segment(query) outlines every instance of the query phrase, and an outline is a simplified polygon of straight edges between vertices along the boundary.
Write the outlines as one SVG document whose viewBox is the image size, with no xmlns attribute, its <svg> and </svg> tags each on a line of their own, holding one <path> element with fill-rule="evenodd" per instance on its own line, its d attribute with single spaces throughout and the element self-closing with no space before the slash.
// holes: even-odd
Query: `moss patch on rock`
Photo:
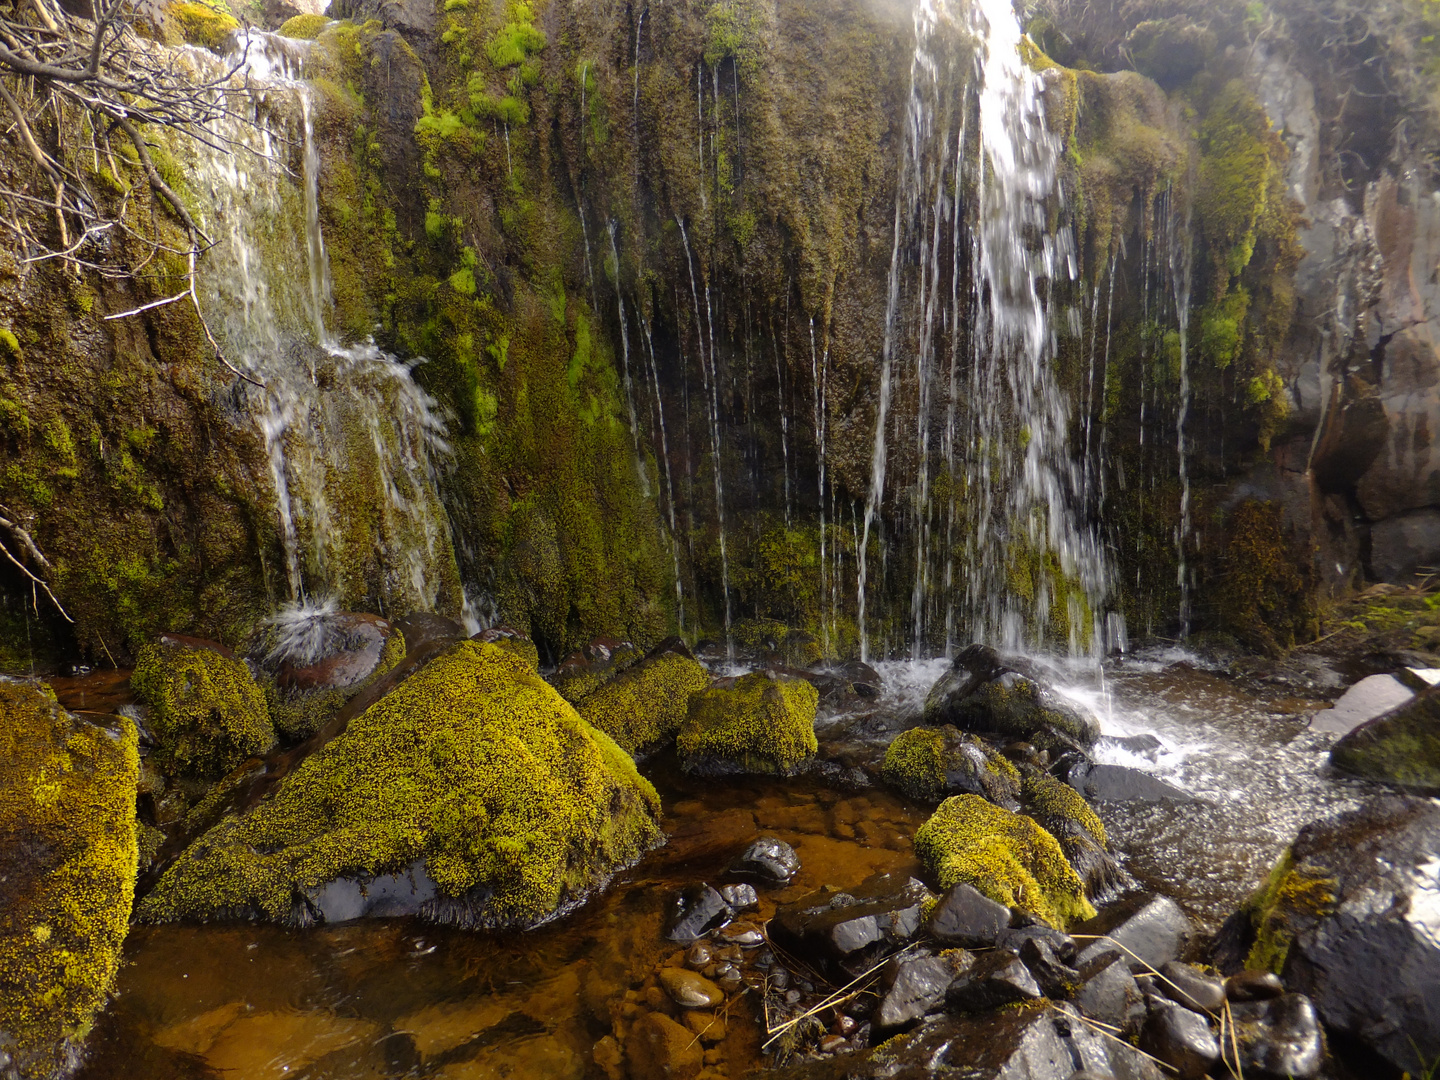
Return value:
<svg viewBox="0 0 1440 1080">
<path fill-rule="evenodd" d="M 1309 925 L 1333 909 L 1338 881 L 1323 871 L 1297 862 L 1292 849 L 1287 849 L 1272 869 L 1265 883 L 1250 899 L 1242 910 L 1248 915 L 1254 941 L 1245 959 L 1245 968 L 1252 970 L 1269 970 L 1278 974 L 1283 970 L 1297 927 L 1297 919 Z"/>
<path fill-rule="evenodd" d="M 1118 864 L 1109 853 L 1109 843 L 1103 823 L 1082 795 L 1069 785 L 1044 772 L 1028 770 L 1021 785 L 1026 814 L 1036 820 L 1057 840 L 1069 863 L 1084 883 L 1087 896 L 1094 897 L 1109 893 L 1121 884 L 1124 876 Z"/>
<path fill-rule="evenodd" d="M 817 689 L 805 680 L 763 671 L 740 677 L 730 685 L 713 686 L 690 697 L 688 715 L 677 736 L 677 749 L 686 771 L 705 772 L 745 771 L 789 775 L 819 749 L 813 725 L 819 698 Z"/>
<path fill-rule="evenodd" d="M 694 658 L 677 652 L 667 652 L 647 658 L 627 669 L 579 702 L 577 710 L 584 719 L 613 738 L 622 748 L 631 753 L 654 744 L 676 732 L 686 720 L 690 698 L 710 685 L 710 675 Z"/>
<path fill-rule="evenodd" d="M 1364 724 L 1342 737 L 1331 749 L 1330 760 L 1337 767 L 1347 772 L 1373 780 L 1397 784 L 1432 794 L 1440 793 L 1440 688 L 1431 688 L 1393 711 Z"/>
<path fill-rule="evenodd" d="M 82 1044 L 113 983 L 129 921 L 137 866 L 135 804 L 138 769 L 138 736 L 132 721 L 116 716 L 113 730 L 75 719 L 61 709 L 48 687 L 32 683 L 0 681 L 0 1045 L 8 1056 L 6 1075 L 45 1077 L 69 1073 L 78 1063 Z"/>
<path fill-rule="evenodd" d="M 944 890 L 965 882 L 999 903 L 1019 908 L 1059 929 L 1095 916 L 1095 910 L 1086 897 L 1083 883 L 1069 864 L 1057 840 L 1033 820 L 995 806 L 975 794 L 948 798 L 917 832 L 914 848 Z"/>
<path fill-rule="evenodd" d="M 275 31 L 281 36 L 299 39 L 313 40 L 318 37 L 321 31 L 333 21 L 327 16 L 322 14 L 299 14 L 288 19 Z"/>
<path fill-rule="evenodd" d="M 964 734 L 951 724 L 937 728 L 913 728 L 899 734 L 887 749 L 882 768 L 886 780 L 910 797 L 926 801 L 940 801 L 950 794 L 965 793 L 979 794 L 1000 805 L 1014 806 L 1020 790 L 1020 775 L 1014 765 L 975 736 Z"/>
<path fill-rule="evenodd" d="M 402 872 L 421 860 L 442 897 L 469 902 L 465 921 L 473 925 L 531 926 L 592 891 L 658 841 L 659 797 L 613 740 L 584 721 L 519 657 L 491 644 L 466 640 L 446 652 L 348 724 L 348 729 L 304 761 L 273 795 L 241 815 L 227 817 L 182 855 L 140 905 L 140 917 L 154 922 L 233 915 L 294 923 L 305 921 L 305 899 L 335 879 Z"/>
<path fill-rule="evenodd" d="M 169 14 L 175 19 L 186 42 L 217 50 L 230 34 L 239 28 L 239 23 L 233 16 L 203 3 L 187 0 L 170 6 Z"/>
<path fill-rule="evenodd" d="M 326 725 L 349 700 L 375 683 L 397 665 L 405 657 L 406 647 L 404 636 L 398 629 L 392 629 L 383 644 L 379 660 L 372 672 L 361 681 L 353 685 L 306 693 L 285 690 L 272 680 L 267 680 L 264 690 L 275 730 L 286 739 L 297 740 L 306 738 Z"/>
</svg>

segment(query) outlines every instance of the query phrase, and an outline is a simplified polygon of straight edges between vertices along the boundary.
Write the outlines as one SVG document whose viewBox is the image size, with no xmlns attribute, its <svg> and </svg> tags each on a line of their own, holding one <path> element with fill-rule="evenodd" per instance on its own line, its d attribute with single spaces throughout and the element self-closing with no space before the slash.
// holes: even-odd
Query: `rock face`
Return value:
<svg viewBox="0 0 1440 1080">
<path fill-rule="evenodd" d="M 677 732 L 687 716 L 690 697 L 709 686 L 710 676 L 678 639 L 670 639 L 642 659 L 610 678 L 578 701 L 577 710 L 589 723 L 610 735 L 622 748 L 631 753 L 654 745 Z"/>
<path fill-rule="evenodd" d="M 1332 747 L 1330 759 L 1335 766 L 1347 772 L 1370 779 L 1399 784 L 1440 795 L 1440 687 L 1433 687 L 1391 711 L 1352 730 Z"/>
<path fill-rule="evenodd" d="M 707 774 L 754 772 L 792 775 L 818 748 L 814 725 L 819 693 L 808 681 L 761 670 L 738 678 L 731 685 L 718 684 L 693 695 L 689 702 L 688 715 L 677 736 L 677 749 L 685 770 Z"/>
<path fill-rule="evenodd" d="M 349 723 L 347 729 L 304 760 L 269 796 L 237 815 L 229 815 L 182 854 L 140 906 L 140 916 L 151 921 L 245 916 L 301 925 L 326 917 L 317 901 L 340 880 L 364 885 L 380 877 L 423 872 L 435 894 L 421 888 L 408 908 L 436 921 L 473 926 L 529 926 L 577 904 L 658 840 L 656 794 L 613 741 L 584 722 L 522 659 L 493 645 L 467 641 L 454 646 Z"/>
<path fill-rule="evenodd" d="M 944 889 L 964 882 L 991 899 L 1008 907 L 1018 907 L 1059 929 L 1096 914 L 1086 896 L 1083 882 L 1069 864 L 1057 840 L 1033 820 L 997 807 L 972 794 L 949 798 L 917 831 L 914 847 Z"/>
<path fill-rule="evenodd" d="M 135 804 L 138 770 L 137 735 L 133 722 L 117 716 L 113 730 L 72 718 L 59 707 L 49 689 L 37 684 L 0 680 L 0 1075 L 21 1080 L 48 1080 L 69 1075 L 83 1058 L 82 1040 L 106 999 L 118 969 L 130 914 L 137 867 Z"/>
<path fill-rule="evenodd" d="M 275 743 L 275 734 L 264 694 L 244 662 L 207 648 L 175 643 L 144 647 L 130 681 L 138 696 L 151 707 L 150 726 L 155 735 L 166 767 L 186 776 L 204 780 L 219 779 L 250 756 L 264 753 Z"/>
<path fill-rule="evenodd" d="M 1306 825 L 1263 887 L 1228 926 L 1250 945 L 1245 967 L 1278 971 L 1289 989 L 1311 997 L 1325 1025 L 1364 1042 L 1398 1068 L 1420 1073 L 1440 1056 L 1440 850 L 1440 804 L 1426 799 L 1383 797 L 1331 821 Z"/>
<path fill-rule="evenodd" d="M 1071 741 L 1087 746 L 1093 744 L 1100 735 L 1099 722 L 1053 691 L 1033 665 L 1019 658 L 1003 657 L 988 646 L 973 644 L 962 651 L 926 697 L 923 716 L 927 725 L 951 724 L 964 731 L 997 733 L 1041 743 L 1058 738 L 1062 746 Z"/>
<path fill-rule="evenodd" d="M 900 733 L 887 749 L 883 764 L 883 773 L 887 781 L 912 798 L 937 802 L 951 795 L 975 793 L 998 805 L 1018 808 L 1019 774 L 1014 765 L 975 736 L 964 734 L 952 725 L 947 724 L 937 728 L 914 728 Z"/>
</svg>

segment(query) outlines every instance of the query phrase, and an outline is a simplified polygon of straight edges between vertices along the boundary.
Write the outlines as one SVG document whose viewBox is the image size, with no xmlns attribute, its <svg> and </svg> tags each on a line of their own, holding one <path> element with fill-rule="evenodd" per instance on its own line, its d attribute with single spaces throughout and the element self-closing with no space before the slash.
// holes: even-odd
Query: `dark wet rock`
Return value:
<svg viewBox="0 0 1440 1080">
<path fill-rule="evenodd" d="M 494 644 L 520 656 L 537 669 L 539 665 L 538 648 L 529 635 L 508 626 L 501 625 L 484 629 L 471 636 L 473 640 Z"/>
<path fill-rule="evenodd" d="M 1078 954 L 1079 944 L 1074 938 L 1063 932 L 1042 924 L 1018 925 L 1019 921 L 1025 918 L 1024 913 L 1017 911 L 1012 913 L 1012 917 L 1018 924 L 1003 933 L 996 944 L 1019 954 L 1028 941 L 1043 941 L 1064 963 L 1073 965 Z"/>
<path fill-rule="evenodd" d="M 181 634 L 165 632 L 157 635 L 156 640 L 158 644 L 193 649 L 201 649 L 210 651 L 228 659 L 236 658 L 234 650 L 220 642 L 204 638 Z"/>
<path fill-rule="evenodd" d="M 1393 674 L 1375 674 L 1367 676 L 1348 688 L 1331 708 L 1318 712 L 1311 718 L 1310 727 L 1313 731 L 1341 735 L 1346 735 L 1361 725 L 1387 713 L 1411 700 L 1415 695 L 1414 691 Z"/>
<path fill-rule="evenodd" d="M 339 923 L 361 918 L 405 917 L 419 914 L 437 895 L 436 884 L 427 873 L 422 859 L 401 873 L 336 878 L 316 889 L 306 891 L 304 901 L 308 909 L 303 922 Z"/>
<path fill-rule="evenodd" d="M 1258 1073 L 1271 1077 L 1307 1080 L 1319 1073 L 1325 1054 L 1325 1042 L 1317 1013 L 1311 999 L 1299 994 L 1288 994 L 1269 1000 L 1232 1004 L 1232 1014 L 1240 1050 L 1241 1064 L 1247 1075 Z"/>
<path fill-rule="evenodd" d="M 1168 898 L 1149 894 L 1139 894 L 1102 912 L 1094 919 L 1071 930 L 1082 946 L 1075 963 L 1081 967 L 1107 952 L 1123 955 L 1131 962 L 1133 971 L 1148 967 L 1156 970 L 1179 955 L 1193 934 L 1193 926 L 1176 903 Z M 1086 939 L 1093 936 L 1097 939 L 1085 944 Z"/>
<path fill-rule="evenodd" d="M 392 624 L 403 635 L 409 650 L 417 650 L 433 642 L 456 642 L 466 637 L 464 627 L 454 620 L 431 612 L 414 611 Z"/>
<path fill-rule="evenodd" d="M 992 946 L 1009 926 L 1011 913 L 1008 908 L 989 899 L 969 885 L 962 883 L 949 890 L 934 908 L 926 924 L 926 932 L 943 946 L 972 948 Z"/>
<path fill-rule="evenodd" d="M 681 968 L 667 968 L 660 969 L 659 976 L 660 984 L 675 1003 L 685 1009 L 712 1008 L 724 1002 L 724 994 L 719 987 L 698 973 Z"/>
<path fill-rule="evenodd" d="M 622 672 L 639 662 L 645 654 L 643 650 L 629 642 L 601 636 L 563 658 L 550 680 L 562 697 L 573 704 L 581 701 Z"/>
<path fill-rule="evenodd" d="M 713 958 L 712 951 L 708 942 L 702 939 L 694 942 L 686 953 L 685 960 L 685 965 L 693 970 L 701 970 L 712 964 Z"/>
<path fill-rule="evenodd" d="M 1268 1000 L 1279 997 L 1285 992 L 1283 982 L 1278 975 L 1270 971 L 1244 970 L 1229 976 L 1225 981 L 1226 997 L 1233 1002 L 1247 1002 Z"/>
<path fill-rule="evenodd" d="M 1169 783 L 1141 770 L 1124 766 L 1078 762 L 1065 771 L 1065 781 L 1089 800 L 1099 802 L 1158 802 L 1162 801 L 1187 802 L 1195 801 L 1193 796 Z"/>
<path fill-rule="evenodd" d="M 1125 958 L 1111 955 L 1097 958 L 1080 971 L 1081 986 L 1074 996 L 1073 1003 L 1085 1015 L 1126 1031 L 1137 1027 L 1146 1014 L 1140 989 Z"/>
<path fill-rule="evenodd" d="M 109 716 L 106 727 L 81 720 L 61 709 L 48 685 L 0 678 L 0 1076 L 25 1079 L 69 1076 L 81 1060 L 84 1039 L 106 1001 L 121 963 L 135 885 L 137 845 L 135 807 L 139 763 L 136 731 L 130 719 Z"/>
<path fill-rule="evenodd" d="M 728 871 L 730 875 L 772 887 L 782 887 L 788 884 L 800 868 L 801 864 L 798 856 L 792 846 L 776 838 L 767 836 L 757 839 L 738 857 L 731 863 Z"/>
<path fill-rule="evenodd" d="M 1149 732 L 1130 736 L 1110 736 L 1102 735 L 1095 745 L 1097 749 L 1117 749 L 1155 761 L 1165 746 L 1158 737 Z"/>
<path fill-rule="evenodd" d="M 946 994 L 947 1004 L 958 1012 L 980 1012 L 1041 998 L 1043 991 L 1032 973 L 1016 954 L 1003 948 L 977 954 L 970 968 L 951 982 Z"/>
<path fill-rule="evenodd" d="M 1225 986 L 1221 980 L 1204 974 L 1192 965 L 1171 960 L 1160 967 L 1161 978 L 1156 980 L 1160 993 L 1190 1010 L 1212 1012 L 1221 1008 L 1226 1000 Z"/>
<path fill-rule="evenodd" d="M 1118 892 L 1128 879 L 1109 849 L 1109 842 L 1103 824 L 1083 796 L 1073 788 L 1045 772 L 1027 769 L 1020 788 L 1025 812 L 1057 840 L 1068 862 L 1084 884 L 1087 896 L 1102 904 Z"/>
<path fill-rule="evenodd" d="M 1140 1048 L 1176 1069 L 1181 1080 L 1199 1080 L 1220 1060 L 1220 1045 L 1206 1018 L 1167 999 L 1152 997 L 1147 1003 L 1149 1011 L 1141 1035 Z"/>
<path fill-rule="evenodd" d="M 1421 1073 L 1440 1057 L 1440 815 L 1440 801 L 1386 795 L 1333 819 L 1305 826 L 1259 892 L 1221 929 L 1231 939 L 1225 953 L 1244 957 L 1245 968 L 1277 970 L 1289 990 L 1309 996 L 1326 1026 L 1364 1043 L 1398 1069 Z"/>
<path fill-rule="evenodd" d="M 842 663 L 823 663 L 815 664 L 794 673 L 808 679 L 819 691 L 822 705 L 832 708 L 841 708 L 877 698 L 880 694 L 883 679 L 870 665 L 857 661 L 849 661 Z"/>
<path fill-rule="evenodd" d="M 740 912 L 758 907 L 758 896 L 753 885 L 746 883 L 723 885 L 719 891 L 726 904 L 735 912 Z"/>
<path fill-rule="evenodd" d="M 1150 78 L 1168 91 L 1181 87 L 1202 70 L 1217 50 L 1218 38 L 1214 31 L 1184 15 L 1176 15 L 1166 19 L 1153 19 L 1140 22 L 1128 34 L 1124 43 L 1125 54 L 1131 58 L 1136 70 Z"/>
<path fill-rule="evenodd" d="M 769 925 L 770 938 L 785 950 L 846 981 L 862 973 L 884 955 L 898 950 L 912 939 L 919 928 L 922 906 L 931 895 L 921 882 L 900 874 L 882 873 L 871 876 L 850 892 L 820 890 L 780 909 Z"/>
<path fill-rule="evenodd" d="M 678 731 L 676 747 L 683 769 L 701 775 L 730 775 L 738 773 L 793 775 L 814 758 L 818 745 L 814 725 L 819 696 L 815 688 L 804 679 L 765 670 L 734 678 L 719 680 L 689 697 L 688 715 Z"/>
<path fill-rule="evenodd" d="M 892 958 L 882 970 L 879 988 L 879 1002 L 872 1016 L 872 1028 L 879 1040 L 911 1027 L 943 1001 L 948 987 L 957 975 L 970 961 L 969 953 L 956 952 L 945 956 L 921 954 Z"/>
<path fill-rule="evenodd" d="M 697 884 L 686 888 L 675 898 L 666 931 L 667 938 L 673 941 L 684 942 L 696 941 L 716 929 L 728 923 L 733 916 L 731 910 L 717 891 L 707 884 Z"/>
<path fill-rule="evenodd" d="M 1041 937 L 1032 937 L 1022 943 L 1019 954 L 1021 959 L 1034 976 L 1045 995 L 1052 999 L 1069 999 L 1079 990 L 1081 982 L 1080 973 L 1063 962 L 1050 942 Z"/>
<path fill-rule="evenodd" d="M 993 732 L 1034 741 L 1037 734 L 1055 732 L 1085 747 L 1094 743 L 1100 734 L 1098 721 L 1058 694 L 1050 686 L 1036 665 L 1025 659 L 1002 656 L 987 646 L 976 644 L 964 649 L 928 694 L 923 710 L 926 725 L 952 724 L 964 731 Z"/>
<path fill-rule="evenodd" d="M 974 794 L 1012 810 L 1019 808 L 1020 773 L 1008 760 L 976 736 L 963 733 L 951 724 L 936 728 L 920 727 L 901 732 L 887 747 L 882 767 L 885 780 L 912 799 L 937 802 L 951 795 Z"/>
<path fill-rule="evenodd" d="M 1355 728 L 1337 742 L 1331 750 L 1330 760 L 1338 769 L 1369 779 L 1398 784 L 1423 792 L 1440 795 L 1440 685 L 1409 699 L 1392 710 Z"/>
</svg>

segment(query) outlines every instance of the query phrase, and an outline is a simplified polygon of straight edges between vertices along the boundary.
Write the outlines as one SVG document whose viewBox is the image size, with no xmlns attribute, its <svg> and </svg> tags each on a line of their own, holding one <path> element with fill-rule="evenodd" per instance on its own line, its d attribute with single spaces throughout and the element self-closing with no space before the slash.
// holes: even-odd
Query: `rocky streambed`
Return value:
<svg viewBox="0 0 1440 1080">
<path fill-rule="evenodd" d="M 122 955 L 95 936 L 91 953 L 118 964 L 111 1001 L 99 1008 L 103 969 L 80 988 L 40 965 L 89 1032 L 70 1031 L 60 1060 L 10 1056 L 9 1075 L 110 1077 L 739 1077 L 770 1068 L 786 1076 L 1378 1076 L 1421 1073 L 1435 1057 L 1440 986 L 1440 804 L 1344 773 L 1329 762 L 1336 734 L 1311 721 L 1369 666 L 1425 687 L 1424 655 L 1350 648 L 1262 663 L 1214 649 L 1153 648 L 1082 669 L 972 647 L 955 659 L 841 664 L 808 658 L 803 634 L 740 658 L 670 642 L 650 651 L 600 639 L 540 680 L 523 636 L 490 630 L 470 641 L 443 619 L 382 620 L 323 612 L 308 625 L 272 628 L 243 658 L 192 639 L 162 639 L 128 681 L 110 672 L 54 681 L 61 701 L 39 709 L 77 732 L 100 731 L 136 756 L 138 903 Z M 1433 737 L 1433 690 L 1370 703 L 1401 704 L 1356 734 L 1387 745 L 1387 723 L 1423 749 Z M 49 925 L 13 899 L 6 908 L 45 959 Z M 94 873 L 84 886 L 115 897 L 129 886 Z M 10 696 L 37 695 L 35 684 L 8 682 Z"/>
</svg>

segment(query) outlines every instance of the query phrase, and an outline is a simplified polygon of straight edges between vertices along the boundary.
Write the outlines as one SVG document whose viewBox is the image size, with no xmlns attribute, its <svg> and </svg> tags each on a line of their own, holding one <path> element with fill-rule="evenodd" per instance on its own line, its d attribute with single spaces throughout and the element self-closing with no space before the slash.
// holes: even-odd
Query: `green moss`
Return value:
<svg viewBox="0 0 1440 1080">
<path fill-rule="evenodd" d="M 1221 544 L 1217 544 L 1210 573 L 1211 593 L 1219 628 L 1235 635 L 1247 645 L 1275 654 L 1318 636 L 1318 613 L 1314 593 L 1313 555 L 1308 546 L 1284 521 L 1283 510 L 1279 503 L 1248 499 L 1238 504 L 1225 519 Z"/>
<path fill-rule="evenodd" d="M 601 641 L 592 642 L 563 661 L 550 681 L 564 699 L 575 704 L 593 694 L 619 674 L 639 662 L 645 655 L 644 650 L 630 642 Z M 604 648 L 604 655 L 597 652 L 597 646 Z"/>
<path fill-rule="evenodd" d="M 1059 836 L 1073 827 L 1081 828 L 1103 846 L 1108 846 L 1108 839 L 1103 824 L 1085 799 L 1074 788 L 1045 773 L 1036 772 L 1025 777 L 1022 783 L 1022 793 L 1026 802 L 1026 811 L 1054 835 Z"/>
<path fill-rule="evenodd" d="M 1309 921 L 1333 911 L 1337 881 L 1308 867 L 1296 865 L 1292 849 L 1287 849 L 1273 868 L 1266 882 L 1246 904 L 1254 934 L 1254 942 L 1247 956 L 1245 966 L 1248 970 L 1269 970 L 1278 974 L 1282 971 L 1294 938 L 1293 918 Z"/>
<path fill-rule="evenodd" d="M 950 724 L 938 728 L 920 727 L 901 732 L 887 748 L 882 768 L 886 780 L 910 797 L 926 801 L 938 802 L 957 790 L 970 789 L 997 803 L 1013 803 L 1020 791 L 1020 776 L 1014 765 L 975 736 L 964 734 Z"/>
<path fill-rule="evenodd" d="M 577 710 L 585 720 L 612 737 L 620 747 L 631 753 L 654 744 L 678 731 L 687 716 L 690 697 L 708 687 L 710 678 L 703 666 L 689 656 L 668 651 L 647 659 L 625 670 L 579 702 Z"/>
<path fill-rule="evenodd" d="M 1095 910 L 1086 897 L 1082 881 L 1068 863 L 1056 839 L 1031 819 L 994 806 L 975 794 L 948 798 L 917 832 L 914 848 L 944 890 L 964 881 L 1000 904 L 1019 908 L 1059 929 L 1094 916 Z"/>
<path fill-rule="evenodd" d="M 169 13 L 176 19 L 185 42 L 213 49 L 220 48 L 231 33 L 239 28 L 239 22 L 232 16 L 202 3 L 186 0 L 169 7 Z"/>
<path fill-rule="evenodd" d="M 317 692 L 293 693 L 284 690 L 268 678 L 263 687 L 274 728 L 285 739 L 295 741 L 303 739 L 324 727 L 350 699 L 376 682 L 392 669 L 404 658 L 406 647 L 403 633 L 393 628 L 383 644 L 380 658 L 371 674 L 354 685 Z"/>
<path fill-rule="evenodd" d="M 283 23 L 276 32 L 281 36 L 299 39 L 315 39 L 332 21 L 328 16 L 321 14 L 301 14 L 290 18 Z"/>
<path fill-rule="evenodd" d="M 0 349 L 9 359 L 22 359 L 23 351 L 19 342 L 14 333 L 8 328 L 0 328 Z"/>
<path fill-rule="evenodd" d="M 789 774 L 819 749 L 813 723 L 818 703 L 818 691 L 806 680 L 761 671 L 737 678 L 731 686 L 717 686 L 700 691 L 690 698 L 688 715 L 677 736 L 677 748 L 684 768 L 704 772 L 716 765 L 738 767 L 746 771 Z"/>
<path fill-rule="evenodd" d="M 10 1071 L 28 1077 L 67 1075 L 115 980 L 129 920 L 137 867 L 135 804 L 139 760 L 137 732 L 131 720 L 115 717 L 113 731 L 72 718 L 59 707 L 50 688 L 32 683 L 0 681 L 0 910 L 0 1038 Z"/>
<path fill-rule="evenodd" d="M 1257 241 L 1257 230 L 1270 196 L 1273 159 L 1281 152 L 1265 111 L 1241 79 L 1225 85 L 1210 107 L 1198 133 L 1200 157 L 1196 212 L 1216 269 L 1213 296 L 1223 296 L 1232 278 L 1241 274 L 1250 263 Z"/>
<path fill-rule="evenodd" d="M 243 662 L 207 649 L 168 645 L 153 645 L 142 648 L 130 681 L 137 695 L 151 707 L 151 724 L 166 765 L 184 775 L 202 779 L 219 779 L 247 758 L 267 751 L 276 741 L 264 694 Z"/>
<path fill-rule="evenodd" d="M 563 903 L 582 897 L 658 841 L 658 798 L 627 755 L 607 736 L 588 725 L 518 657 L 493 645 L 467 640 L 455 646 L 352 721 L 346 731 L 305 760 L 275 793 L 242 816 L 226 818 L 180 858 L 140 906 L 141 918 L 158 921 L 241 913 L 276 920 L 295 920 L 306 895 L 341 876 L 401 872 L 420 859 L 443 896 L 472 898 L 472 923 L 525 926 L 548 917 Z"/>
<path fill-rule="evenodd" d="M 1391 713 L 1345 735 L 1331 749 L 1330 760 L 1337 767 L 1349 773 L 1377 781 L 1402 785 L 1425 792 L 1440 793 L 1440 692 L 1430 690 Z"/>
</svg>

